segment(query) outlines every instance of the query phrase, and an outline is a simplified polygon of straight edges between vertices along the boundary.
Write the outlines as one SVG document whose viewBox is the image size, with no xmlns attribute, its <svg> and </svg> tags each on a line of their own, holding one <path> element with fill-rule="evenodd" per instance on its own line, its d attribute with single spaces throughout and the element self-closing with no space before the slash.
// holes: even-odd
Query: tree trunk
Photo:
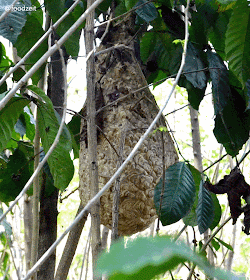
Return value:
<svg viewBox="0 0 250 280">
<path fill-rule="evenodd" d="M 45 179 L 41 185 L 40 208 L 40 221 L 39 240 L 38 259 L 49 249 L 56 239 L 57 235 L 57 217 L 58 213 L 57 209 L 58 197 L 58 189 L 55 189 L 51 195 L 47 195 L 45 187 Z M 53 104 L 60 116 L 62 116 L 62 109 L 64 100 L 65 82 L 66 78 L 63 71 L 63 63 L 61 59 L 59 51 L 56 51 L 51 57 L 51 66 L 49 70 L 48 91 L 48 95 L 52 101 Z M 56 251 L 54 251 L 52 255 L 48 258 L 40 268 L 38 275 L 38 280 L 54 280 L 55 267 L 56 257 Z M 53 45 L 56 38 L 54 33 L 51 40 Z M 64 54 L 66 57 L 66 53 L 64 49 Z"/>
<path fill-rule="evenodd" d="M 200 132 L 198 115 L 198 111 L 196 110 L 190 105 L 189 107 L 190 113 L 191 123 L 192 139 L 193 149 L 194 163 L 194 167 L 200 171 L 201 173 L 203 169 L 202 160 L 201 148 L 200 141 Z M 208 257 L 209 261 L 211 264 L 214 263 L 213 252 L 208 247 Z M 204 243 L 209 237 L 209 230 L 207 230 L 204 234 Z"/>
<path fill-rule="evenodd" d="M 191 122 L 192 140 L 193 152 L 194 160 L 194 164 L 195 168 L 202 172 L 203 168 L 202 163 L 202 158 L 200 140 L 200 132 L 198 115 L 198 111 L 196 110 L 190 105 L 189 107 L 190 113 Z"/>
<path fill-rule="evenodd" d="M 91 197 L 93 197 L 97 194 L 99 190 L 98 183 L 98 174 L 97 151 L 97 138 L 96 121 L 95 88 L 95 64 L 94 53 L 90 54 L 93 50 L 94 46 L 94 15 L 95 11 L 93 11 L 86 17 L 86 24 L 84 32 L 85 36 L 85 40 L 86 56 L 90 55 L 87 61 L 86 69 L 87 81 L 87 135 L 88 149 L 89 161 L 85 167 L 89 170 L 90 187 L 91 193 Z M 98 256 L 101 250 L 100 222 L 100 216 L 99 212 L 100 206 L 99 202 L 91 207 L 91 238 L 92 256 L 93 278 L 94 280 L 100 279 L 96 274 L 96 265 Z M 94 0 L 87 0 L 87 7 L 90 7 L 94 2 Z"/>
</svg>

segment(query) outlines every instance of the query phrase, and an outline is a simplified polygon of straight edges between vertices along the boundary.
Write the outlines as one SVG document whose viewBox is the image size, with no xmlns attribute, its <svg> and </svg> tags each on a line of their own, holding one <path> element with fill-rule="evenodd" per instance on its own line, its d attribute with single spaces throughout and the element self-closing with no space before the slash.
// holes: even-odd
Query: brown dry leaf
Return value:
<svg viewBox="0 0 250 280">
<path fill-rule="evenodd" d="M 210 191 L 216 194 L 220 194 L 227 193 L 229 202 L 230 210 L 233 220 L 234 225 L 239 217 L 243 211 L 244 213 L 244 221 L 243 221 L 245 228 L 242 230 L 247 234 L 249 234 L 250 224 L 250 206 L 248 205 L 243 209 L 241 206 L 241 200 L 242 196 L 245 200 L 250 194 L 250 187 L 245 181 L 244 177 L 240 172 L 239 168 L 236 168 L 231 171 L 229 175 L 224 176 L 224 178 L 217 183 L 218 184 L 213 185 L 208 181 L 205 182 L 204 186 Z"/>
</svg>

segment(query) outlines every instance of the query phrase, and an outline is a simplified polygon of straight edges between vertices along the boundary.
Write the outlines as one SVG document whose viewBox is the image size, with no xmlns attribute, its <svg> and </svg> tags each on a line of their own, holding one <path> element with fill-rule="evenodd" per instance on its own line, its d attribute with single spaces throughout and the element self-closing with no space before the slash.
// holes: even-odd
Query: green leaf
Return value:
<svg viewBox="0 0 250 280">
<path fill-rule="evenodd" d="M 195 45 L 200 49 L 204 46 L 208 44 L 208 33 L 216 19 L 218 15 L 217 11 L 218 7 L 211 2 L 213 1 L 203 1 L 200 3 L 196 2 L 196 8 L 197 12 L 192 13 L 192 21 L 190 31 L 190 41 L 196 43 Z"/>
<path fill-rule="evenodd" d="M 171 52 L 171 57 L 169 66 L 169 70 L 171 74 L 172 75 L 177 74 L 177 73 L 179 69 L 182 55 L 183 51 L 182 45 L 180 44 L 172 44 L 174 45 L 174 49 Z"/>
<path fill-rule="evenodd" d="M 212 86 L 213 96 L 215 115 L 217 115 L 222 112 L 224 108 L 230 100 L 231 96 L 230 86 L 229 82 L 228 71 L 226 67 L 220 57 L 215 53 L 208 49 L 207 52 L 207 57 L 209 64 L 209 70 L 210 76 L 212 80 Z"/>
<path fill-rule="evenodd" d="M 184 224 L 192 227 L 197 226 L 197 221 L 196 210 L 198 202 L 198 196 L 200 183 L 202 178 L 200 172 L 193 166 L 189 164 L 188 165 L 188 166 L 191 172 L 195 183 L 195 187 L 196 191 L 195 200 L 193 205 L 190 211 L 183 219 Z"/>
<path fill-rule="evenodd" d="M 137 1 L 138 0 L 126 0 L 124 1 L 125 5 L 125 6 L 127 10 L 128 11 L 133 8 Z"/>
<path fill-rule="evenodd" d="M 51 174 L 49 166 L 47 162 L 46 162 L 43 167 L 42 172 L 43 180 L 44 180 L 43 182 L 45 186 L 45 197 L 47 197 L 51 196 L 56 189 L 55 185 L 54 187 L 54 182 L 52 174 Z M 43 150 L 40 154 L 40 161 L 42 161 L 45 156 L 45 154 Z"/>
<path fill-rule="evenodd" d="M 33 142 L 35 134 L 35 120 L 28 106 L 27 105 L 24 109 L 24 114 L 26 129 L 26 135 L 31 141 L 32 142 Z"/>
<path fill-rule="evenodd" d="M 14 152 L 9 158 L 6 169 L 2 170 L 1 169 L 0 178 L 1 182 L 0 183 L 0 200 L 6 203 L 11 201 L 15 199 L 16 197 L 21 191 L 29 179 L 32 173 L 29 168 L 29 161 L 24 154 L 18 147 Z"/>
<path fill-rule="evenodd" d="M 157 64 L 159 69 L 169 71 L 169 66 L 171 59 L 171 53 L 173 49 L 174 48 L 175 48 L 174 44 L 172 44 L 172 39 L 170 35 L 168 34 L 157 34 L 156 39 L 156 41 L 154 51 L 155 56 L 157 59 Z"/>
<path fill-rule="evenodd" d="M 223 110 L 222 114 L 217 115 L 215 119 L 215 126 L 213 132 L 218 142 L 222 144 L 225 148 L 228 154 L 229 154 L 233 157 L 237 155 L 239 151 L 249 138 L 249 127 L 247 124 L 246 116 L 243 111 L 238 111 L 234 106 L 234 102 L 230 102 Z"/>
<path fill-rule="evenodd" d="M 140 6 L 140 5 L 145 4 L 144 6 L 143 6 L 139 8 L 135 11 L 137 15 L 148 23 L 152 21 L 157 18 L 158 14 L 158 12 L 156 8 L 153 3 L 147 1 L 145 0 L 139 0 L 135 6 L 136 7 Z M 146 5 L 145 3 L 149 2 Z"/>
<path fill-rule="evenodd" d="M 250 44 L 249 46 L 250 38 L 250 10 L 248 5 L 248 1 L 242 0 L 238 0 L 235 5 L 233 11 L 232 15 L 230 18 L 226 35 L 225 46 L 225 50 L 227 57 L 228 62 L 229 60 L 229 67 L 235 74 L 241 82 L 243 86 L 249 77 L 250 67 Z"/>
<path fill-rule="evenodd" d="M 127 10 L 125 4 L 125 0 L 121 0 L 117 2 L 120 3 L 116 6 L 115 11 L 115 17 L 119 16 L 127 12 Z"/>
<path fill-rule="evenodd" d="M 187 80 L 186 79 L 183 83 L 183 85 L 186 89 L 188 93 L 188 100 L 192 107 L 197 110 L 199 109 L 199 106 L 205 95 L 206 87 L 203 89 L 196 88 Z M 179 85 L 181 85 L 181 81 L 180 79 Z"/>
<path fill-rule="evenodd" d="M 203 182 L 201 180 L 199 194 L 198 199 L 198 203 L 196 212 L 197 216 L 197 222 L 200 233 L 203 234 L 211 225 L 213 221 L 214 217 L 214 210 L 213 201 L 210 192 L 203 186 Z"/>
<path fill-rule="evenodd" d="M 205 273 L 207 277 L 215 277 L 222 280 L 229 279 L 239 279 L 228 272 L 213 268 L 212 266 L 199 255 L 195 254 L 186 244 L 173 242 L 169 236 L 158 236 L 153 238 L 138 238 L 133 241 L 130 246 L 124 248 L 124 242 L 118 242 L 111 246 L 109 253 L 102 254 L 97 263 L 97 272 L 99 275 L 104 274 L 110 280 L 128 280 L 141 279 L 145 280 L 154 279 L 157 275 L 162 274 L 174 268 L 178 265 L 186 261 L 191 262 L 200 267 Z"/>
<path fill-rule="evenodd" d="M 190 81 L 195 88 L 203 89 L 206 88 L 207 82 L 207 78 L 204 71 L 197 71 L 199 70 L 203 70 L 205 67 L 198 50 L 190 41 L 187 48 L 187 53 L 183 70 L 184 74 L 188 81 Z M 186 72 L 192 72 L 190 73 L 184 73 Z"/>
<path fill-rule="evenodd" d="M 212 230 L 219 224 L 221 217 L 222 212 L 220 204 L 217 197 L 214 193 L 210 193 L 211 196 L 213 201 L 214 211 L 214 216 L 212 224 L 208 227 Z"/>
<path fill-rule="evenodd" d="M 21 97 L 13 97 L 7 104 L 0 112 L 0 152 L 4 150 L 8 142 L 11 138 L 14 127 L 19 117 L 23 111 L 23 108 L 28 105 L 29 101 Z"/>
<path fill-rule="evenodd" d="M 0 77 L 2 77 L 5 72 L 9 70 L 10 66 L 14 65 L 13 64 L 13 63 L 6 54 L 6 51 L 4 46 L 0 41 Z M 0 93 L 4 93 L 2 92 L 7 91 L 7 86 L 5 82 L 0 88 Z M 3 86 L 4 84 L 4 88 Z"/>
<path fill-rule="evenodd" d="M 15 9 L 10 12 L 0 23 L 0 35 L 7 39 L 12 43 L 14 44 L 16 41 L 26 21 L 27 12 L 23 9 L 28 6 L 31 6 L 31 2 L 29 0 L 25 0 L 23 4 L 20 0 L 15 5 Z M 5 8 L 11 8 L 11 6 L 13 2 L 12 0 L 7 0 L 3 2 L 5 3 L 1 3 L 0 15 L 1 15 L 5 12 Z"/>
<path fill-rule="evenodd" d="M 174 223 L 178 221 L 186 215 L 191 208 L 194 202 L 195 196 L 195 186 L 193 176 L 185 162 L 178 162 L 167 169 L 165 173 L 165 178 L 161 209 L 160 208 L 161 201 L 162 183 L 162 178 L 155 188 L 154 197 L 154 201 L 156 210 L 161 221 L 164 226 Z"/>
<path fill-rule="evenodd" d="M 13 80 L 17 82 L 27 73 L 20 67 L 13 73 Z"/>
<path fill-rule="evenodd" d="M 68 185 L 72 179 L 74 174 L 74 166 L 70 156 L 70 152 L 72 148 L 71 143 L 71 139 L 70 135 L 65 124 L 64 130 L 56 147 L 50 156 L 48 160 L 49 167 L 54 180 L 55 187 L 63 191 Z M 39 88 L 35 86 L 28 86 L 27 88 L 31 90 L 40 96 L 43 100 L 38 99 L 38 118 L 37 118 L 39 130 L 40 135 L 45 153 L 47 153 L 49 149 L 53 143 L 59 128 L 59 123 L 51 101 L 47 95 Z"/>
<path fill-rule="evenodd" d="M 21 113 L 21 115 L 16 124 L 14 128 L 16 133 L 19 133 L 21 137 L 22 139 L 25 134 L 26 132 L 25 120 L 23 115 Z"/>
<path fill-rule="evenodd" d="M 154 32 L 148 33 L 146 33 L 142 36 L 140 44 L 140 55 L 143 62 L 144 63 L 146 63 L 148 59 L 153 52 L 155 47 L 156 39 L 156 34 Z"/>
<path fill-rule="evenodd" d="M 222 58 L 225 62 L 226 59 L 224 49 L 225 51 L 225 47 L 226 33 L 228 24 L 232 11 L 230 10 L 227 11 L 222 13 L 218 13 L 218 16 L 216 20 L 212 26 L 212 30 L 210 27 L 209 39 L 216 51 Z"/>
<path fill-rule="evenodd" d="M 80 128 L 81 120 L 80 116 L 76 115 L 74 116 L 73 116 L 71 120 L 67 125 L 68 128 L 71 134 L 72 145 L 74 154 L 74 159 L 79 158 L 80 142 Z"/>
<path fill-rule="evenodd" d="M 231 245 L 216 237 L 214 238 L 225 247 L 231 251 L 233 252 L 234 251 L 232 246 Z"/>
<path fill-rule="evenodd" d="M 220 245 L 219 242 L 217 242 L 214 238 L 211 240 L 211 244 L 216 251 L 218 251 L 220 249 Z"/>
<path fill-rule="evenodd" d="M 27 16 L 27 20 L 25 26 L 23 27 L 21 35 L 18 38 L 14 46 L 18 49 L 17 50 L 18 56 L 23 57 L 34 45 L 43 35 L 44 33 L 42 26 L 35 15 L 33 14 Z M 45 40 L 33 53 L 26 61 L 25 67 L 27 71 L 40 59 L 47 50 L 47 41 Z M 44 72 L 45 65 L 44 65 L 39 68 L 39 69 L 32 77 L 33 84 L 37 84 L 41 77 Z"/>
</svg>

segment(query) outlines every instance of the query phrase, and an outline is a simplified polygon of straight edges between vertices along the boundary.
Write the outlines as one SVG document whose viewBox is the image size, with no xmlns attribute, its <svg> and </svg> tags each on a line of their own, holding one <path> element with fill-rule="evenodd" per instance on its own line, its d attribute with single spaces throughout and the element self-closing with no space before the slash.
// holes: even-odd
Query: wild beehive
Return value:
<svg viewBox="0 0 250 280">
<path fill-rule="evenodd" d="M 102 51 L 114 45 L 126 45 L 104 53 L 96 57 L 96 86 L 97 94 L 102 94 L 105 107 L 102 116 L 102 132 L 99 136 L 97 151 L 98 155 L 99 189 L 103 187 L 113 175 L 121 163 L 129 154 L 155 117 L 159 109 L 151 92 L 146 86 L 146 80 L 134 55 L 133 37 L 129 31 L 131 19 L 127 20 L 117 25 L 110 33 L 108 43 L 100 46 L 97 52 Z M 119 179 L 120 189 L 119 219 L 118 228 L 119 235 L 130 235 L 145 229 L 152 223 L 156 216 L 156 212 L 154 208 L 153 197 L 154 188 L 163 174 L 163 159 L 166 168 L 179 160 L 172 140 L 168 131 L 161 132 L 158 127 L 167 127 L 163 116 L 156 125 L 154 131 L 146 140 L 125 169 Z M 85 141 L 81 141 L 80 164 L 80 195 L 83 206 L 90 200 L 89 177 L 87 168 L 88 154 Z M 113 186 L 101 197 L 100 204 L 101 223 L 109 228 L 112 227 Z"/>
</svg>

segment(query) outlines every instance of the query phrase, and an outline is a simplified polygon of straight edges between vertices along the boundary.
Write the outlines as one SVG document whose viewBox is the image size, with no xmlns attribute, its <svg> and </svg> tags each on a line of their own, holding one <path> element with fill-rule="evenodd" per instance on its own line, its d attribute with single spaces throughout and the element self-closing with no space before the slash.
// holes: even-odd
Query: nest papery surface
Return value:
<svg viewBox="0 0 250 280">
<path fill-rule="evenodd" d="M 100 135 L 97 148 L 98 159 L 99 185 L 100 190 L 105 185 L 132 150 L 153 120 L 159 110 L 152 94 L 148 89 L 134 93 L 134 91 L 146 85 L 145 79 L 138 63 L 135 59 L 131 50 L 123 49 L 117 56 L 109 53 L 98 56 L 96 63 L 96 79 L 99 89 L 103 95 L 105 105 L 111 103 L 114 99 L 126 96 L 126 98 L 116 104 L 106 107 L 103 113 L 103 134 Z M 163 174 L 163 157 L 165 161 L 165 169 L 179 160 L 172 140 L 168 131 L 161 132 L 158 128 L 167 125 L 162 117 L 151 134 L 144 142 L 132 160 L 127 166 L 116 183 L 120 185 L 120 197 L 119 212 L 118 235 L 130 235 L 145 229 L 153 222 L 156 217 L 156 213 L 153 200 L 154 189 Z M 90 198 L 88 161 L 88 153 L 86 147 L 86 143 L 81 142 L 80 163 L 80 195 L 83 205 L 87 204 Z M 114 183 L 112 187 L 101 197 L 100 204 L 100 209 L 101 223 L 111 229 L 112 227 L 112 212 Z M 120 28 L 120 34 L 114 34 L 114 38 L 118 35 L 123 44 L 129 40 L 129 36 L 125 34 L 127 32 Z M 98 51 L 105 49 L 108 46 L 101 46 Z M 103 67 L 107 69 L 104 74 Z M 108 60 L 108 56 L 113 61 Z"/>
</svg>

